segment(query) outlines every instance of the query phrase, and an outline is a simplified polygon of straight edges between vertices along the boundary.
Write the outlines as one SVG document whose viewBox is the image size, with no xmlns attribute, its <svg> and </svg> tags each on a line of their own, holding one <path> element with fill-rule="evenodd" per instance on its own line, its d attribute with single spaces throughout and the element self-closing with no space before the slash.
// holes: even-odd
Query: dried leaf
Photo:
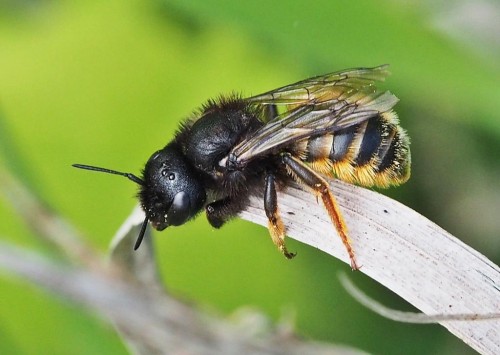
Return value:
<svg viewBox="0 0 500 355">
<path fill-rule="evenodd" d="M 500 312 L 500 270 L 498 266 L 479 253 L 413 210 L 379 193 L 338 181 L 334 181 L 331 186 L 344 215 L 361 271 L 388 288 L 422 311 L 427 314 L 491 314 Z M 348 263 L 347 254 L 326 213 L 313 195 L 294 186 L 277 196 L 282 216 L 290 237 L 319 249 Z M 441 322 L 448 330 L 481 353 L 500 354 L 500 319 L 489 320 Z M 249 206 L 240 217 L 267 227 L 268 222 L 263 209 L 263 200 L 253 197 Z"/>
</svg>

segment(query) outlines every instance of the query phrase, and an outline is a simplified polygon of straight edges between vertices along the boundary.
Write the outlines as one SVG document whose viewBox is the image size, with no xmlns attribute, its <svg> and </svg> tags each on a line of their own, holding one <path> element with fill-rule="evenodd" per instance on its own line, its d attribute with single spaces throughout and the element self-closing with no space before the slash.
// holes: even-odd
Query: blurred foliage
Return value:
<svg viewBox="0 0 500 355">
<path fill-rule="evenodd" d="M 466 28 L 435 26 L 436 22 L 467 2 L 458 0 L 445 9 L 395 1 L 315 1 L 313 5 L 298 1 L 252 2 L 175 0 L 151 1 L 0 1 L 0 166 L 17 172 L 47 201 L 88 234 L 90 242 L 104 250 L 111 237 L 134 204 L 135 186 L 117 178 L 86 173 L 70 168 L 71 163 L 86 163 L 139 173 L 146 159 L 171 138 L 180 120 L 209 98 L 236 90 L 251 95 L 314 75 L 345 68 L 390 63 L 393 74 L 385 85 L 402 100 L 396 108 L 412 139 L 413 177 L 406 185 L 386 193 L 414 208 L 495 261 L 500 257 L 499 187 L 500 103 L 498 43 L 461 41 L 469 33 Z M 297 330 L 304 336 L 351 345 L 374 353 L 407 353 L 470 352 L 469 348 L 439 326 L 399 325 L 369 313 L 344 293 L 336 279 L 336 271 L 349 266 L 291 240 L 289 249 L 299 253 L 292 263 L 277 254 L 264 228 L 236 220 L 220 231 L 213 231 L 202 217 L 195 222 L 155 235 L 166 283 L 172 292 L 219 312 L 230 312 L 244 305 L 254 305 L 276 319 L 292 310 L 296 315 Z M 126 349 L 110 326 L 78 309 L 17 281 L 1 280 L 0 353 L 51 354 L 126 353 Z M 0 201 L 0 236 L 39 249 L 39 245 L 6 204 Z M 398 308 L 406 307 L 398 298 L 359 273 L 352 275 L 372 296 Z"/>
</svg>

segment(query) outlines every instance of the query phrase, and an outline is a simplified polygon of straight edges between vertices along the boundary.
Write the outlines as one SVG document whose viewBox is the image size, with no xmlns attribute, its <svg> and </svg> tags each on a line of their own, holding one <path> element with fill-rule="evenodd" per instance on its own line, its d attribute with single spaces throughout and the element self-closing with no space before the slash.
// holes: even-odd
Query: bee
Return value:
<svg viewBox="0 0 500 355">
<path fill-rule="evenodd" d="M 411 160 L 408 135 L 400 126 L 396 113 L 392 109 L 398 100 L 391 92 L 378 90 L 375 84 L 388 76 L 387 65 L 370 68 L 351 69 L 314 77 L 245 99 L 238 95 L 222 96 L 206 103 L 191 117 L 183 122 L 172 140 L 162 149 L 154 152 L 145 165 L 141 177 L 132 174 L 88 165 L 73 164 L 78 168 L 124 176 L 139 185 L 138 197 L 146 216 L 134 248 L 139 248 L 149 221 L 157 231 L 186 223 L 204 210 L 209 223 L 218 229 L 245 208 L 251 196 L 262 197 L 272 241 L 286 258 L 292 259 L 296 255 L 288 251 L 285 242 L 286 229 L 280 217 L 277 191 L 285 189 L 290 182 L 295 181 L 311 190 L 323 204 L 348 253 L 352 269 L 359 269 L 345 222 L 327 181 L 335 178 L 361 186 L 385 188 L 406 182 L 410 175 Z"/>
</svg>

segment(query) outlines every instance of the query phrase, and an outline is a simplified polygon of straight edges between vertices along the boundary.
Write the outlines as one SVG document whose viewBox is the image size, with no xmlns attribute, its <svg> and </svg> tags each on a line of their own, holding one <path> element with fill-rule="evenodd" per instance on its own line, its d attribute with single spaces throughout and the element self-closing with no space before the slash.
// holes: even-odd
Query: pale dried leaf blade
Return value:
<svg viewBox="0 0 500 355">
<path fill-rule="evenodd" d="M 361 271 L 390 289 L 426 314 L 491 314 L 500 312 L 500 270 L 498 266 L 424 217 L 407 207 L 379 193 L 335 180 L 332 184 L 333 194 L 337 199 L 346 221 Z M 281 214 L 290 237 L 317 248 L 348 263 L 347 254 L 322 205 L 318 203 L 313 195 L 296 187 L 290 187 L 278 196 Z M 482 321 L 441 322 L 447 329 L 479 352 L 494 354 L 500 353 L 500 319 Z M 267 220 L 261 199 L 253 198 L 241 217 L 267 227 Z"/>
<path fill-rule="evenodd" d="M 374 312 L 384 317 L 395 321 L 416 324 L 433 324 L 446 321 L 479 321 L 491 319 L 500 319 L 500 313 L 478 314 L 443 314 L 429 315 L 422 313 L 400 311 L 386 307 L 375 300 L 371 298 L 362 291 L 349 279 L 345 273 L 339 273 L 339 279 L 342 285 L 351 296 L 364 306 Z"/>
<path fill-rule="evenodd" d="M 119 229 L 113 238 L 110 244 L 110 256 L 112 261 L 130 274 L 135 280 L 151 290 L 163 290 L 163 285 L 156 261 L 152 236 L 149 228 L 145 231 L 144 239 L 139 249 L 134 250 L 134 246 L 140 231 L 145 216 L 140 206 L 136 206 L 132 212 Z"/>
</svg>

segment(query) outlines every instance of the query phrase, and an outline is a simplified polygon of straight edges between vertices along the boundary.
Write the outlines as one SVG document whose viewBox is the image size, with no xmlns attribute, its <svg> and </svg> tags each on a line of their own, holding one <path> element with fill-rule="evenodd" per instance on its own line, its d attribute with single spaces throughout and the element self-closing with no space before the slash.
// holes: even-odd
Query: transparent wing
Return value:
<svg viewBox="0 0 500 355">
<path fill-rule="evenodd" d="M 247 101 L 255 103 L 263 104 L 286 105 L 290 106 L 299 105 L 304 105 L 313 102 L 326 102 L 337 99 L 346 99 L 356 93 L 362 91 L 366 93 L 375 92 L 375 82 L 382 81 L 389 75 L 387 64 L 373 68 L 362 68 L 350 69 L 314 77 L 310 78 L 255 96 L 246 99 Z"/>
<path fill-rule="evenodd" d="M 283 146 L 307 137 L 336 131 L 362 122 L 379 113 L 389 111 L 399 100 L 389 92 L 379 92 L 374 84 L 378 81 L 383 81 L 388 74 L 387 65 L 380 67 L 352 69 L 311 78 L 246 99 L 248 102 L 263 105 L 274 105 L 284 108 L 284 112 L 266 121 L 264 126 L 259 129 L 250 137 L 233 148 L 230 155 L 240 164 L 244 164 L 253 158 L 267 154 Z"/>
</svg>

